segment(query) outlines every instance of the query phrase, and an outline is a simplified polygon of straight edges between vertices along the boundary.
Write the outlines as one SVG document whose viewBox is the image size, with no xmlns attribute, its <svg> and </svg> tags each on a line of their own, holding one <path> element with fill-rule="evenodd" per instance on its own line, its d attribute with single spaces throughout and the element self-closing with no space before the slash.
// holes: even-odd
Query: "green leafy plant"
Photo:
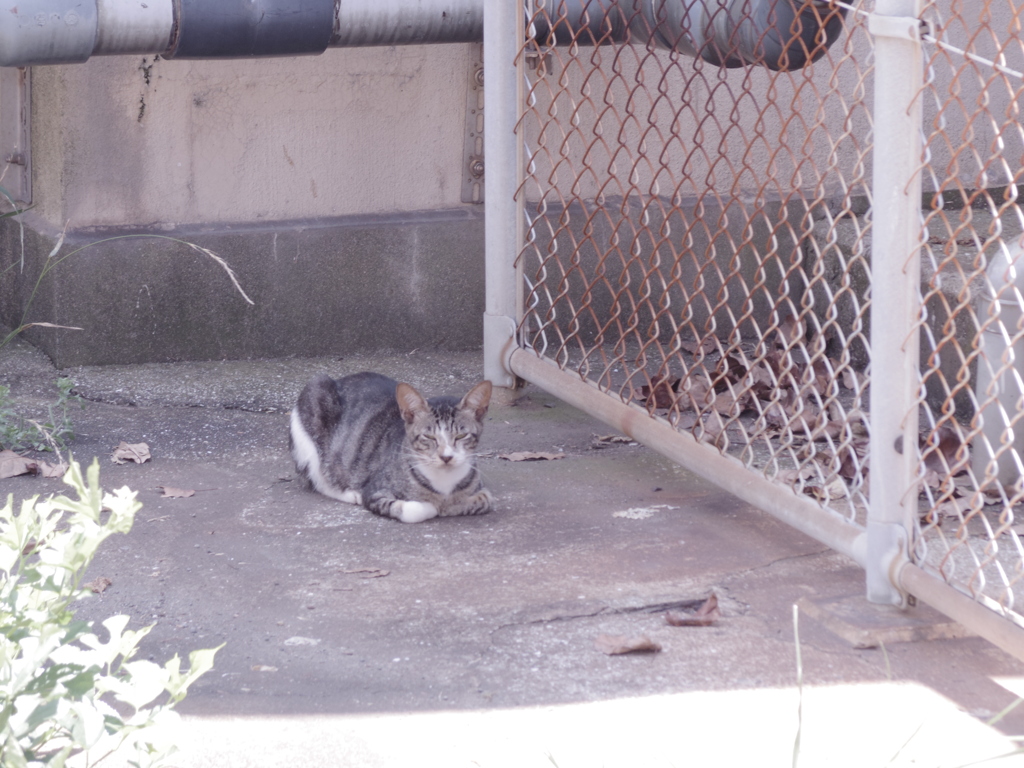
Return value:
<svg viewBox="0 0 1024 768">
<path fill-rule="evenodd" d="M 92 622 L 74 620 L 71 605 L 90 593 L 80 583 L 100 544 L 114 533 L 127 533 L 141 505 L 128 488 L 105 494 L 99 486 L 99 464 L 95 459 L 84 479 L 78 462 L 74 462 L 63 480 L 77 492 L 77 501 L 62 495 L 42 500 L 37 496 L 23 502 L 17 515 L 11 496 L 0 513 L 0 758 L 3 768 L 62 768 L 73 755 L 90 767 L 118 750 L 128 750 L 134 766 L 157 766 L 173 751 L 164 727 L 177 716 L 172 707 L 184 698 L 190 685 L 212 667 L 217 649 L 193 651 L 189 656 L 189 669 L 183 672 L 177 655 L 161 667 L 151 661 L 134 659 L 139 643 L 153 627 L 127 631 L 128 616 L 116 616 L 103 621 L 105 641 L 94 630 Z"/>
<path fill-rule="evenodd" d="M 71 391 L 74 385 L 70 378 L 58 378 L 57 383 L 58 394 L 55 402 L 47 406 L 47 419 L 40 421 L 26 419 L 15 410 L 10 398 L 10 389 L 0 384 L 0 448 L 16 451 L 29 450 L 47 451 L 52 450 L 64 450 L 75 435 L 69 411 L 74 407 L 85 408 L 85 402 Z"/>
</svg>

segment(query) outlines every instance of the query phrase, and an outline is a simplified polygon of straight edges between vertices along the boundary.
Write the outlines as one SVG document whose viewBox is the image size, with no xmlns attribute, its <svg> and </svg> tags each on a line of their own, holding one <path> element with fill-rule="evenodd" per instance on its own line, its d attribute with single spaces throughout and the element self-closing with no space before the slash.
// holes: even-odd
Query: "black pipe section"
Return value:
<svg viewBox="0 0 1024 768">
<path fill-rule="evenodd" d="M 776 71 L 797 70 L 822 57 L 843 31 L 846 8 L 832 6 L 825 0 L 659 0 L 556 0 L 538 4 L 538 10 L 528 21 L 530 33 L 538 46 L 600 45 L 630 41 L 680 51 L 700 58 L 716 66 L 735 68 L 750 65 L 760 65 Z"/>
<path fill-rule="evenodd" d="M 164 57 L 178 59 L 237 58 L 318 54 L 325 51 L 332 37 L 335 15 L 335 0 L 180 0 L 180 14 L 173 38 L 171 52 Z"/>
<path fill-rule="evenodd" d="M 705 42 L 696 50 L 699 56 L 713 65 L 734 68 L 750 65 L 763 65 L 772 70 L 787 71 L 797 70 L 821 58 L 840 35 L 844 27 L 846 9 L 823 10 L 814 3 L 797 0 L 777 0 L 758 4 L 737 20 L 726 16 L 719 16 L 713 24 L 716 33 L 694 38 Z M 682 29 L 673 33 L 676 40 L 692 31 Z M 658 27 L 658 36 L 670 30 L 663 25 Z"/>
<path fill-rule="evenodd" d="M 548 8 L 539 3 L 536 13 L 527 22 L 527 33 L 539 45 L 545 47 L 570 45 L 595 46 L 627 42 L 630 38 L 629 28 L 631 19 L 641 13 L 630 3 L 611 0 L 562 0 L 547 4 Z"/>
</svg>

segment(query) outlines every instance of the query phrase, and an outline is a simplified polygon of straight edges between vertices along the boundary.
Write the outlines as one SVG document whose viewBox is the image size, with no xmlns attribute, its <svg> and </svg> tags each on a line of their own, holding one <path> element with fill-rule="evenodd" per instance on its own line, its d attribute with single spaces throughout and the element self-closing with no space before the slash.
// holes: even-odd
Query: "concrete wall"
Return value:
<svg viewBox="0 0 1024 768">
<path fill-rule="evenodd" d="M 54 226 L 70 221 L 73 228 L 149 223 L 163 226 L 297 219 L 459 207 L 461 170 L 470 46 L 419 46 L 398 48 L 334 49 L 315 57 L 242 61 L 166 61 L 151 57 L 95 58 L 81 65 L 33 69 L 33 130 L 37 210 Z"/>
<path fill-rule="evenodd" d="M 417 47 L 336 49 L 317 57 L 245 61 L 168 62 L 148 56 L 96 58 L 83 65 L 35 68 L 32 122 L 35 205 L 28 257 L 37 272 L 64 225 L 77 244 L 120 232 L 173 233 L 219 251 L 264 304 L 227 310 L 240 300 L 229 286 L 207 298 L 223 311 L 211 313 L 175 276 L 186 259 L 205 263 L 211 286 L 223 284 L 220 268 L 190 250 L 165 261 L 168 245 L 120 245 L 90 247 L 52 272 L 31 318 L 94 328 L 80 335 L 41 329 L 33 336 L 60 364 L 288 354 L 341 354 L 369 346 L 478 346 L 483 300 L 482 209 L 461 202 L 467 86 L 477 48 L 467 45 Z M 813 229 L 808 211 L 851 216 L 871 187 L 872 42 L 862 19 L 851 17 L 849 28 L 820 62 L 791 76 L 758 69 L 721 70 L 678 55 L 634 49 L 555 49 L 529 96 L 533 111 L 521 124 L 537 182 L 524 186 L 529 210 L 547 206 L 556 216 L 582 199 L 664 200 L 680 210 L 666 219 L 676 236 L 692 231 L 701 236 L 674 245 L 696 263 L 715 262 L 723 274 L 745 275 L 776 252 L 785 263 Z M 1001 159 L 1024 153 L 1024 134 L 1013 130 L 1017 93 L 974 76 L 968 65 L 928 47 L 931 87 L 923 94 L 931 157 L 925 185 L 975 189 L 1008 183 L 1016 165 L 988 159 L 987 151 L 1002 142 Z M 0 277 L 0 321 L 16 324 L 31 287 L 30 271 Z M 996 7 L 977 50 L 988 56 L 1013 32 L 1011 7 Z M 956 20 L 952 0 L 930 6 L 955 41 L 971 40 L 971 23 Z M 774 293 L 798 302 L 815 265 L 807 263 L 803 275 L 772 281 Z M 747 272 L 731 267 L 729 243 L 742 243 Z M 18 232 L 7 231 L 3 266 L 15 257 Z M 280 243 L 295 244 L 286 275 L 280 271 Z M 115 318 L 151 329 L 145 343 L 122 326 Z M 308 334 L 311 296 L 317 296 L 318 334 Z M 636 242 L 646 259 L 657 247 L 643 238 Z M 217 337 L 226 321 L 246 332 Z M 88 304 L 103 280 L 104 305 Z M 1007 51 L 1009 66 L 1024 66 L 1016 49 Z M 628 230 L 649 226 L 636 211 Z M 315 249 L 317 266 L 304 261 L 307 247 Z M 642 99 L 629 95 L 638 83 L 645 87 Z M 557 114 L 560 125 L 543 127 L 550 114 Z M 982 161 L 963 147 L 982 147 Z M 694 314 L 698 326 L 714 313 Z M 348 330 L 361 322 L 374 332 Z"/>
<path fill-rule="evenodd" d="M 467 209 L 384 216 L 350 217 L 238 227 L 173 229 L 160 238 L 127 236 L 124 227 L 69 233 L 62 252 L 75 254 L 51 272 L 34 296 L 30 317 L 81 327 L 82 332 L 32 328 L 30 338 L 43 347 L 59 366 L 163 361 L 337 355 L 359 350 L 468 349 L 479 345 L 484 260 L 478 257 L 484 234 L 482 211 Z M 14 270 L 0 275 L 0 296 L 16 297 L 5 304 L 15 314 L 23 311 L 40 274 L 41 258 L 29 258 L 24 274 Z M 30 254 L 48 254 L 55 237 L 30 212 L 26 247 Z M 182 243 L 182 239 L 211 249 L 231 264 L 252 305 L 237 292 L 226 272 L 210 257 Z M 3 253 L 17 253 L 19 232 L 7 225 L 0 240 Z M 89 245 L 112 235 L 121 239 Z"/>
<path fill-rule="evenodd" d="M 82 245 L 110 235 L 151 232 L 174 235 L 213 249 L 229 262 L 257 303 L 251 308 L 240 299 L 211 260 L 167 241 L 120 241 L 87 248 L 50 272 L 29 318 L 90 328 L 84 334 L 37 329 L 32 337 L 61 365 L 194 358 L 332 354 L 382 346 L 409 349 L 424 345 L 454 348 L 478 347 L 483 306 L 483 207 L 461 203 L 467 86 L 476 51 L 469 44 L 331 50 L 317 57 L 244 61 L 166 61 L 149 56 L 96 58 L 82 64 L 32 69 L 33 213 L 24 220 L 30 230 L 27 273 L 0 277 L 0 321 L 18 323 L 33 279 L 63 226 L 70 244 Z M 2 253 L 5 267 L 19 251 L 17 225 L 7 220 Z"/>
</svg>

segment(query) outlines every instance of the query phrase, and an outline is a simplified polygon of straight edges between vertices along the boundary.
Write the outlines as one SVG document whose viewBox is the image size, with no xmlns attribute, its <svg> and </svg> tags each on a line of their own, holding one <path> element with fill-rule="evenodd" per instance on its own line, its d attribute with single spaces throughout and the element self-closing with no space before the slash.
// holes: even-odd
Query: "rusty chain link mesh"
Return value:
<svg viewBox="0 0 1024 768">
<path fill-rule="evenodd" d="M 922 272 L 921 418 L 920 521 L 914 559 L 983 603 L 1013 618 L 1022 609 L 1016 599 L 1024 583 L 1024 552 L 1020 537 L 1024 443 L 1024 261 L 1021 257 L 1024 214 L 1018 200 L 1024 161 L 1024 131 L 1018 106 L 1024 93 L 1024 8 L 1009 0 L 970 3 L 929 2 L 924 15 L 931 31 L 925 38 L 924 139 L 925 143 Z"/>
<path fill-rule="evenodd" d="M 518 129 L 528 156 L 520 192 L 527 214 L 526 246 L 519 259 L 526 287 L 521 337 L 524 345 L 593 381 L 611 395 L 636 404 L 768 477 L 863 522 L 865 481 L 869 281 L 866 244 L 871 125 L 868 106 L 871 77 L 870 42 L 861 15 L 850 14 L 844 35 L 812 66 L 792 72 L 774 72 L 759 66 L 728 70 L 654 45 L 610 44 L 585 31 L 568 46 L 551 47 L 531 39 L 521 53 L 526 59 L 525 109 Z M 544 28 L 565 29 L 565 20 L 541 9 L 529 22 Z M 613 4 L 593 2 L 589 12 L 598 16 Z"/>
<path fill-rule="evenodd" d="M 625 402 L 632 402 L 774 483 L 785 485 L 863 526 L 869 487 L 871 169 L 872 129 L 873 58 L 867 4 L 816 3 L 820 15 L 846 13 L 843 34 L 813 65 L 789 73 L 754 66 L 728 70 L 648 43 L 615 42 L 594 23 L 574 35 L 555 2 L 529 13 L 527 29 L 558 30 L 560 44 L 530 36 L 522 49 L 525 100 L 517 132 L 526 154 L 519 196 L 525 207 L 525 246 L 519 256 L 524 298 L 520 343 Z M 1022 91 L 1024 13 L 1010 0 L 941 0 L 926 7 L 922 232 L 920 514 L 912 559 L 983 602 L 1011 612 L 1024 575 L 1024 554 L 1013 514 L 1024 496 L 1024 260 L 1019 259 L 1024 218 L 1016 191 L 1024 158 L 1024 136 L 1017 107 Z M 601 17 L 614 3 L 588 3 L 591 18 Z"/>
</svg>

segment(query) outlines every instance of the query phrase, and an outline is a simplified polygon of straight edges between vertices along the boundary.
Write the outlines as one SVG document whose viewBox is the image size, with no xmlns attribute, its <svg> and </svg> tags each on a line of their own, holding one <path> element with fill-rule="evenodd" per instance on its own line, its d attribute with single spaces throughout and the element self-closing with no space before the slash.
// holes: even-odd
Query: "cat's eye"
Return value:
<svg viewBox="0 0 1024 768">
<path fill-rule="evenodd" d="M 455 439 L 458 440 L 463 440 L 469 437 L 469 433 L 463 432 L 459 432 L 459 433 L 455 435 Z"/>
<path fill-rule="evenodd" d="M 435 437 L 431 435 L 421 435 L 417 437 L 417 442 L 418 442 L 425 447 L 436 445 L 437 441 Z"/>
</svg>

